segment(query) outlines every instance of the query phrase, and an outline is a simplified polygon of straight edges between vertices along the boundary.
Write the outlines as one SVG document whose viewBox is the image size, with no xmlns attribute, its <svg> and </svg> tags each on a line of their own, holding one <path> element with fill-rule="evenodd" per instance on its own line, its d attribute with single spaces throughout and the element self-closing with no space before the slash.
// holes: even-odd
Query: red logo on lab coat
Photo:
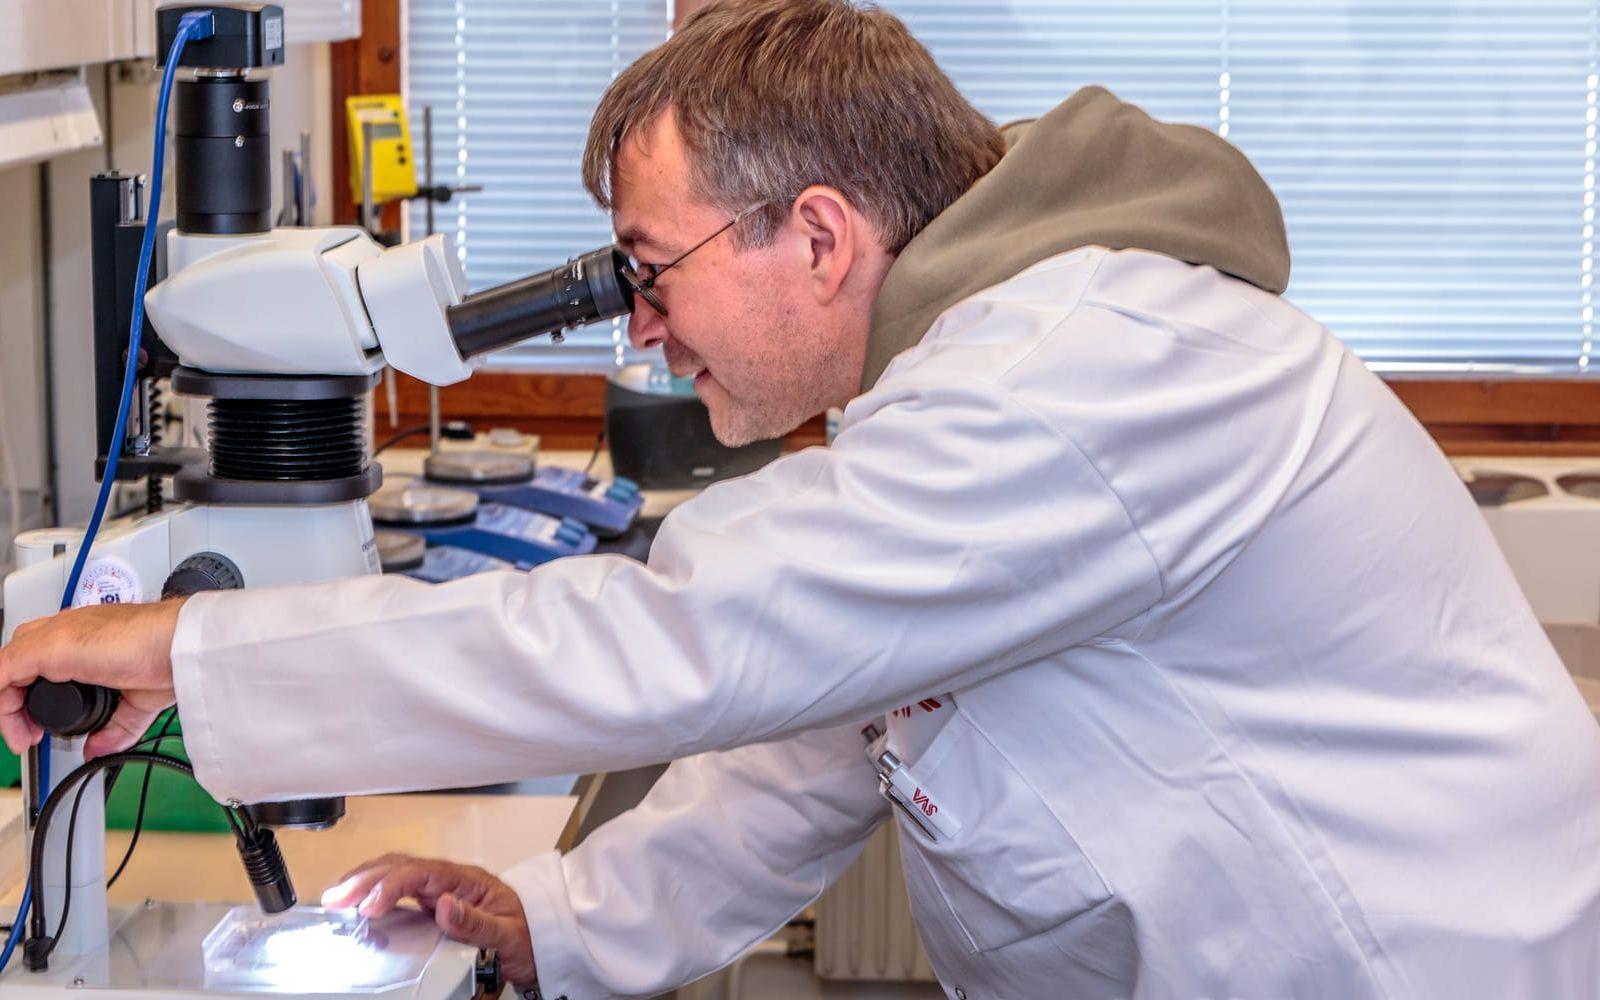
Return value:
<svg viewBox="0 0 1600 1000">
<path fill-rule="evenodd" d="M 907 705 L 894 710 L 893 714 L 899 717 L 910 717 L 913 707 L 920 707 L 925 712 L 932 713 L 942 708 L 942 704 L 937 698 L 925 698 L 918 702 L 916 706 Z"/>
</svg>

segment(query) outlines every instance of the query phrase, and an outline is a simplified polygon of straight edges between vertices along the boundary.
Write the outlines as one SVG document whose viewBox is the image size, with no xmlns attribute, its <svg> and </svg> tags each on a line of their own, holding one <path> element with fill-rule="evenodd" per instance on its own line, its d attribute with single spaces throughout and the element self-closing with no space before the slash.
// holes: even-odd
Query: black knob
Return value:
<svg viewBox="0 0 1600 1000">
<path fill-rule="evenodd" d="M 244 586 L 242 575 L 235 564 L 226 557 L 215 553 L 205 552 L 193 555 L 180 562 L 164 583 L 161 594 L 162 599 L 185 596 L 208 591 L 239 589 Z"/>
<path fill-rule="evenodd" d="M 120 700 L 120 694 L 117 690 L 75 682 L 60 682 L 38 681 L 30 685 L 26 698 L 27 710 L 32 719 L 45 731 L 59 737 L 78 737 L 97 730 L 109 721 Z"/>
<path fill-rule="evenodd" d="M 500 968 L 500 961 L 497 949 L 489 948 L 479 950 L 475 966 L 475 997 L 499 997 L 505 988 Z"/>
</svg>

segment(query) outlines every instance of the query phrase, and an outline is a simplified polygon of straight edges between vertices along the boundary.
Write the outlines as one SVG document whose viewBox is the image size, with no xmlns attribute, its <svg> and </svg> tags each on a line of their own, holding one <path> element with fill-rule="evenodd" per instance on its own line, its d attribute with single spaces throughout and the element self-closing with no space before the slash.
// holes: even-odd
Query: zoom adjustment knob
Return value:
<svg viewBox="0 0 1600 1000">
<path fill-rule="evenodd" d="M 206 552 L 190 556 L 180 562 L 164 582 L 161 593 L 162 599 L 187 596 L 201 592 L 222 590 L 241 589 L 244 585 L 243 577 L 236 565 L 226 557 L 216 553 Z"/>
</svg>

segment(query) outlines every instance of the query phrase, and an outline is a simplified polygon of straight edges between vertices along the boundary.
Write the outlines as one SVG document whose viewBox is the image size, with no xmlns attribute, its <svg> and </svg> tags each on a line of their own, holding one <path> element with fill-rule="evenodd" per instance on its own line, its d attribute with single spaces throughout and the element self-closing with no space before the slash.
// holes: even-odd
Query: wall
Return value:
<svg viewBox="0 0 1600 1000">
<path fill-rule="evenodd" d="M 39 256 L 37 215 L 38 169 L 30 166 L 0 172 L 0 219 L 4 220 L 7 238 L 0 242 L 0 449 L 8 449 L 10 462 L 0 462 L 0 481 L 5 481 L 8 468 L 16 475 L 16 486 L 30 498 L 20 505 L 27 518 L 21 526 L 30 527 L 35 506 L 30 500 L 42 491 L 46 479 L 42 429 L 43 400 L 41 318 L 42 299 L 38 282 L 30 277 L 36 273 Z M 0 571 L 9 565 L 10 504 L 9 497 L 0 490 Z"/>
<path fill-rule="evenodd" d="M 17 441 L 19 464 L 31 471 L 19 477 L 37 486 L 45 483 L 44 412 L 42 341 L 46 302 L 40 246 L 47 233 L 52 247 L 48 296 L 54 372 L 56 485 L 61 522 L 84 521 L 92 507 L 96 484 L 92 477 L 95 447 L 92 397 L 90 392 L 92 308 L 90 294 L 90 251 L 87 195 L 89 178 L 111 166 L 133 174 L 149 170 L 157 77 L 145 62 L 88 67 L 87 80 L 107 141 L 105 146 L 53 159 L 44 171 L 34 165 L 0 172 L 0 216 L 8 235 L 0 249 L 0 410 Z M 322 225 L 331 221 L 329 158 L 329 62 L 327 45 L 303 45 L 288 48 L 284 66 L 272 72 L 273 148 L 297 147 L 301 129 L 312 132 L 313 187 L 319 199 L 312 219 Z M 164 202 L 170 216 L 172 183 L 170 145 Z M 48 229 L 41 225 L 40 193 L 48 186 Z M 273 156 L 275 206 L 277 212 L 279 157 Z"/>
</svg>

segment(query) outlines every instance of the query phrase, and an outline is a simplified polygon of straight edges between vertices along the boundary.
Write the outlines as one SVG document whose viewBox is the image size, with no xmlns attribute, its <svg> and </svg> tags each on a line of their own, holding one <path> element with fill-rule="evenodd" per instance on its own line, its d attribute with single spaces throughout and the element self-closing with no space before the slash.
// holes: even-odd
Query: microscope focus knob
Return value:
<svg viewBox="0 0 1600 1000">
<path fill-rule="evenodd" d="M 26 697 L 26 705 L 29 715 L 45 731 L 62 738 L 78 737 L 99 729 L 109 721 L 120 700 L 120 692 L 107 688 L 75 682 L 54 683 L 41 681 L 30 685 Z"/>
<path fill-rule="evenodd" d="M 206 552 L 190 556 L 179 563 L 165 581 L 161 594 L 162 599 L 185 596 L 207 591 L 239 589 L 244 586 L 243 577 L 236 565 L 226 557 L 216 553 Z"/>
</svg>

